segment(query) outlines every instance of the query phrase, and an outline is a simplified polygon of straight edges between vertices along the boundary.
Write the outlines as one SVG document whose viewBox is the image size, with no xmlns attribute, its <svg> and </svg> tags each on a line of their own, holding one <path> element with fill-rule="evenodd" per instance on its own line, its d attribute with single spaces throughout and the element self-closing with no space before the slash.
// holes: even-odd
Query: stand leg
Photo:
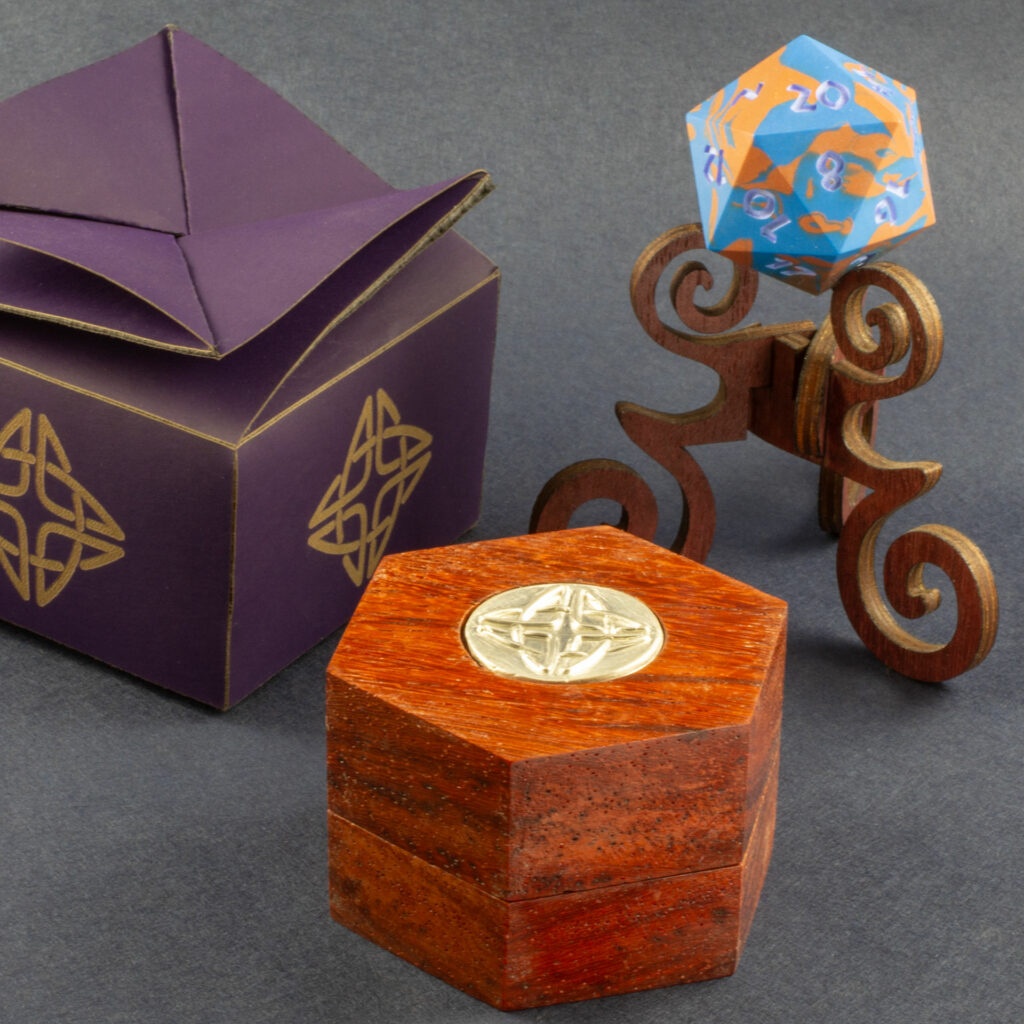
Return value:
<svg viewBox="0 0 1024 1024">
<path fill-rule="evenodd" d="M 751 424 L 753 390 L 767 387 L 771 380 L 772 344 L 776 334 L 812 333 L 814 324 L 805 321 L 768 327 L 757 325 L 725 334 L 749 313 L 756 295 L 758 279 L 755 272 L 733 266 L 731 283 L 721 301 L 709 306 L 696 302 L 697 289 L 710 290 L 715 283 L 711 272 L 699 261 L 684 262 L 666 281 L 670 300 L 683 325 L 698 333 L 685 332 L 663 322 L 657 312 L 656 293 L 671 265 L 684 254 L 705 247 L 700 225 L 686 225 L 665 233 L 648 246 L 635 265 L 631 281 L 631 296 L 635 314 L 649 336 L 666 350 L 711 367 L 721 378 L 717 395 L 705 408 L 682 414 L 664 413 L 627 402 L 618 403 L 615 411 L 628 436 L 673 475 L 680 488 L 683 509 L 672 549 L 701 562 L 710 551 L 715 525 L 715 506 L 710 484 L 686 446 L 744 439 Z M 653 537 L 658 515 L 653 493 L 627 465 L 600 459 L 576 463 L 557 474 L 543 488 L 535 504 L 531 521 L 531 530 L 566 528 L 574 511 L 589 500 L 606 497 L 621 503 L 626 528 L 640 536 Z"/>
<path fill-rule="evenodd" d="M 956 530 L 931 524 L 906 532 L 888 548 L 880 588 L 875 565 L 878 536 L 892 512 L 932 489 L 942 471 L 935 462 L 894 462 L 874 450 L 878 402 L 916 388 L 932 377 L 942 355 L 941 321 L 931 295 L 909 270 L 885 263 L 863 266 L 845 275 L 834 287 L 830 317 L 818 330 L 806 322 L 731 330 L 748 314 L 756 294 L 756 274 L 737 267 L 724 299 L 710 307 L 698 304 L 695 292 L 713 287 L 712 275 L 700 261 L 685 262 L 670 278 L 669 297 L 682 323 L 701 336 L 664 324 L 657 312 L 656 291 L 669 266 L 682 254 L 705 245 L 699 225 L 689 225 L 666 233 L 645 249 L 634 269 L 630 290 L 636 315 L 651 338 L 671 352 L 707 365 L 719 375 L 719 391 L 711 403 L 696 411 L 672 415 L 620 401 L 615 410 L 627 435 L 672 474 L 680 488 L 684 507 L 672 549 L 702 562 L 707 557 L 715 529 L 715 507 L 710 485 L 687 447 L 717 441 L 742 440 L 751 431 L 774 445 L 820 465 L 819 517 L 822 527 L 838 535 L 837 564 L 839 591 L 848 617 L 866 646 L 889 667 L 921 681 L 944 681 L 981 663 L 994 643 L 999 601 L 990 567 L 979 548 Z M 551 479 L 538 496 L 531 521 L 531 531 L 565 528 L 576 509 L 592 499 L 611 498 L 623 508 L 620 527 L 647 539 L 654 537 L 659 514 L 652 490 L 634 470 L 614 460 L 593 459 L 571 465 Z M 940 593 L 923 585 L 924 565 L 936 565 L 950 579 L 958 604 L 957 627 L 948 644 L 932 644 L 914 637 L 893 615 L 916 619 L 938 608 Z M 872 286 L 886 290 L 894 300 L 863 313 L 865 293 Z M 888 377 L 885 369 L 906 361 L 900 374 Z"/>
<path fill-rule="evenodd" d="M 908 392 L 926 382 L 938 367 L 942 345 L 941 321 L 931 295 L 917 279 L 903 268 L 882 263 L 846 274 L 833 292 L 831 318 L 840 359 L 835 363 L 828 402 L 824 469 L 850 487 L 859 486 L 872 491 L 854 507 L 838 510 L 847 517 L 841 525 L 837 558 L 839 592 L 850 621 L 867 647 L 888 666 L 915 679 L 932 682 L 947 680 L 979 664 L 990 651 L 997 629 L 998 601 L 992 572 L 981 550 L 959 531 L 931 523 L 901 535 L 884 556 L 883 589 L 878 586 L 875 562 L 878 536 L 891 513 L 933 488 L 942 471 L 935 462 L 898 462 L 884 458 L 873 448 L 874 402 Z M 947 575 L 956 594 L 958 615 L 955 633 L 945 645 L 918 640 L 895 619 L 882 593 L 898 614 L 914 620 L 936 610 L 942 598 L 938 590 L 923 586 L 924 565 L 935 565 Z M 864 313 L 862 304 L 868 287 L 883 288 L 897 300 Z M 906 366 L 898 376 L 886 377 L 884 370 L 907 357 Z M 870 328 L 879 331 L 877 342 Z"/>
</svg>

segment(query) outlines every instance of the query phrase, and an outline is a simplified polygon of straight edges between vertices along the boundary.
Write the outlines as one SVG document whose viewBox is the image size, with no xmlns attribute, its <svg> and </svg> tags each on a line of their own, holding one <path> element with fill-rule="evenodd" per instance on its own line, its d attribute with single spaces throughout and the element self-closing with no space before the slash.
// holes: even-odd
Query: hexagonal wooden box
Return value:
<svg viewBox="0 0 1024 1024">
<path fill-rule="evenodd" d="M 750 926 L 770 856 L 775 815 L 786 621 L 785 603 L 666 550 L 607 526 L 398 554 L 383 560 L 329 666 L 327 694 L 329 835 L 331 912 L 344 925 L 474 996 L 504 1009 L 516 1009 L 719 977 L 733 973 Z M 475 661 L 463 641 L 463 624 L 474 607 L 498 592 L 545 582 L 617 589 L 643 601 L 665 628 L 665 644 L 651 663 L 624 677 L 588 682 L 540 682 L 499 675 Z"/>
</svg>

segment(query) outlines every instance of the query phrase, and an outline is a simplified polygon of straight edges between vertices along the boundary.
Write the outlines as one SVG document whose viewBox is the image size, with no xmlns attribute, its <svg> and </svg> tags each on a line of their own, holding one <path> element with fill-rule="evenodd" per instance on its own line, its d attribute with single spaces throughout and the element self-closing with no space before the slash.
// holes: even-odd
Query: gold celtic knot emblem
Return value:
<svg viewBox="0 0 1024 1024">
<path fill-rule="evenodd" d="M 41 413 L 37 418 L 33 437 L 33 412 L 27 408 L 20 411 L 0 429 L 0 568 L 25 602 L 33 599 L 40 608 L 50 603 L 64 590 L 77 570 L 92 570 L 119 560 L 124 554 L 124 532 L 100 503 L 71 474 L 71 463 L 49 419 Z M 37 526 L 31 539 L 33 518 L 25 519 L 31 491 L 49 519 Z"/>
<path fill-rule="evenodd" d="M 328 554 L 342 556 L 343 565 L 352 583 L 358 587 L 371 576 L 385 551 L 399 512 L 414 490 L 431 459 L 432 435 L 423 429 L 402 422 L 399 411 L 384 389 L 366 398 L 350 443 L 344 467 L 328 488 L 308 523 L 310 547 Z M 367 490 L 371 480 L 383 480 L 369 510 Z"/>
</svg>

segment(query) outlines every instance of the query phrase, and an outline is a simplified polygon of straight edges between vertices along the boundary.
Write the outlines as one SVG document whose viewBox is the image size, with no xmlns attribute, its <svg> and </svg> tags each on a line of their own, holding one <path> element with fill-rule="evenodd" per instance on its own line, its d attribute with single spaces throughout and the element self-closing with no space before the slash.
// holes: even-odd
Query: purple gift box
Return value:
<svg viewBox="0 0 1024 1024">
<path fill-rule="evenodd" d="M 382 553 L 449 543 L 475 522 L 479 508 L 499 274 L 492 262 L 447 228 L 491 188 L 484 171 L 410 191 L 390 187 L 265 85 L 189 35 L 171 28 L 121 54 L 28 90 L 0 104 L 0 617 L 199 701 L 228 708 L 346 620 Z"/>
</svg>

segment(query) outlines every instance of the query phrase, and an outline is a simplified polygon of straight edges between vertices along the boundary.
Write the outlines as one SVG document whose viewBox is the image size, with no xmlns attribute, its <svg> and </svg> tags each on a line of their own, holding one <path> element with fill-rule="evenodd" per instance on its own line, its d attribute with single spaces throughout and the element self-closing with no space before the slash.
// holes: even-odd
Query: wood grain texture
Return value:
<svg viewBox="0 0 1024 1024">
<path fill-rule="evenodd" d="M 824 381 L 815 381 L 816 374 L 808 374 L 808 355 L 813 349 L 813 344 L 803 334 L 787 334 L 773 339 L 771 381 L 769 387 L 755 389 L 751 397 L 750 431 L 767 442 L 782 450 L 814 460 L 813 456 L 806 448 L 808 443 L 807 434 L 817 434 L 819 446 L 825 396 Z M 813 418 L 817 412 L 821 415 L 815 429 Z M 801 406 L 800 397 L 807 398 L 807 406 Z M 820 394 L 816 393 L 815 386 L 821 386 Z"/>
<path fill-rule="evenodd" d="M 368 939 L 476 997 L 498 1006 L 502 1000 L 506 962 L 507 905 L 470 883 L 384 841 L 334 813 L 328 812 L 328 859 L 331 915 L 340 923 Z"/>
<path fill-rule="evenodd" d="M 979 547 L 958 531 L 935 523 L 919 527 L 895 539 L 884 557 L 883 587 L 879 587 L 875 567 L 877 540 L 891 514 L 933 488 L 942 473 L 936 462 L 898 462 L 880 455 L 872 445 L 871 403 L 906 393 L 927 382 L 940 364 L 943 328 L 934 299 L 921 282 L 905 268 L 883 263 L 862 267 L 844 276 L 833 292 L 831 316 L 838 353 L 831 379 L 827 410 L 825 464 L 837 474 L 872 491 L 845 512 L 837 553 L 837 581 L 846 612 L 865 645 L 888 666 L 913 678 L 934 683 L 950 679 L 978 665 L 987 655 L 995 639 L 999 604 L 992 571 Z M 936 609 L 942 596 L 939 590 L 923 585 L 923 569 L 928 564 L 939 567 L 950 581 L 957 600 L 957 621 L 953 636 L 944 644 L 926 642 L 913 635 L 893 614 L 914 620 Z M 894 299 L 865 312 L 864 299 L 869 288 L 883 289 Z M 889 377 L 886 370 L 903 362 L 900 370 Z"/>
<path fill-rule="evenodd" d="M 748 937 L 770 862 L 773 846 L 777 807 L 778 750 L 767 768 L 768 784 L 753 816 L 753 823 L 741 865 L 741 882 L 738 956 L 741 953 Z"/>
<path fill-rule="evenodd" d="M 659 412 L 631 402 L 618 402 L 615 413 L 629 438 L 673 475 L 682 495 L 682 514 L 672 549 L 701 562 L 707 557 L 715 530 L 715 506 L 710 484 L 686 446 L 743 439 L 752 425 L 753 395 L 771 384 L 773 347 L 777 336 L 809 337 L 815 326 L 806 320 L 764 328 L 757 324 L 733 330 L 750 310 L 757 294 L 757 272 L 729 264 L 731 280 L 721 300 L 708 306 L 696 300 L 699 292 L 712 290 L 715 283 L 711 270 L 699 260 L 677 261 L 705 245 L 701 225 L 689 224 L 667 231 L 643 250 L 634 267 L 629 287 L 633 309 L 645 332 L 666 350 L 710 367 L 720 376 L 716 396 L 702 408 L 681 414 Z M 608 460 L 587 460 L 561 471 L 542 490 L 534 506 L 530 530 L 565 529 L 577 508 L 596 497 L 616 500 L 623 506 L 623 527 L 641 536 L 653 537 L 658 512 L 653 494 L 628 466 Z M 674 312 L 688 331 L 663 321 L 656 298 L 659 288 L 666 287 Z"/>
<path fill-rule="evenodd" d="M 652 340 L 673 353 L 708 366 L 719 375 L 719 387 L 713 400 L 699 410 L 680 414 L 658 412 L 630 402 L 617 402 L 616 414 L 627 436 L 671 473 L 679 484 L 685 510 L 672 549 L 703 562 L 714 538 L 715 506 L 709 483 L 686 446 L 743 439 L 751 426 L 753 392 L 771 384 L 773 343 L 776 336 L 811 332 L 813 324 L 802 321 L 765 328 L 758 324 L 734 330 L 751 309 L 757 293 L 757 272 L 731 264 L 732 281 L 721 301 L 708 307 L 696 301 L 698 292 L 712 290 L 715 277 L 704 263 L 692 259 L 671 270 L 680 256 L 705 248 L 701 225 L 691 224 L 670 230 L 652 242 L 636 261 L 630 281 L 631 302 L 638 321 Z M 667 287 L 672 307 L 682 323 L 696 334 L 681 330 L 665 322 L 658 311 L 657 291 L 667 271 L 671 274 Z"/>
<path fill-rule="evenodd" d="M 735 970 L 767 868 L 775 819 L 776 790 L 773 784 L 761 795 L 750 843 L 741 862 L 726 867 L 528 900 L 505 901 L 386 842 L 333 813 L 329 813 L 331 912 L 337 921 L 418 966 L 473 995 L 503 1009 L 520 1009 L 726 976 Z"/>
<path fill-rule="evenodd" d="M 772 780 L 766 773 L 750 771 L 749 730 L 719 729 L 516 763 L 512 770 L 509 847 L 510 886 L 504 898 L 517 899 L 609 886 L 739 863 L 753 822 L 754 810 Z"/>
<path fill-rule="evenodd" d="M 529 533 L 556 531 L 568 528 L 575 512 L 597 495 L 620 504 L 621 514 L 617 527 L 643 539 L 654 540 L 658 516 L 656 499 L 650 488 L 635 470 L 615 460 L 590 458 L 567 466 L 548 481 L 536 500 L 529 525 Z"/>
<path fill-rule="evenodd" d="M 607 526 L 412 552 L 383 559 L 328 668 L 329 681 L 357 687 L 506 759 L 551 755 L 684 731 L 746 724 L 758 702 L 765 671 L 784 633 L 786 603 L 714 571 Z M 466 651 L 459 632 L 468 611 L 487 597 L 513 587 L 556 581 L 589 583 L 625 591 L 645 601 L 665 625 L 669 638 L 658 657 L 638 673 L 617 680 L 577 685 L 552 685 L 499 677 L 479 666 Z"/>
<path fill-rule="evenodd" d="M 767 670 L 762 688 L 762 698 L 751 719 L 748 734 L 747 770 L 743 846 L 747 847 L 758 814 L 763 792 L 777 785 L 778 765 L 781 743 L 785 658 L 785 647 L 779 646 Z"/>
<path fill-rule="evenodd" d="M 328 797 L 331 810 L 392 844 L 497 896 L 517 900 L 738 863 L 779 742 L 786 607 L 778 600 L 608 526 L 409 553 L 384 559 L 327 671 Z M 468 655 L 461 639 L 461 624 L 478 601 L 510 587 L 558 580 L 591 583 L 627 591 L 650 605 L 667 629 L 667 642 L 660 655 L 639 673 L 607 682 L 557 685 L 502 678 L 481 667 Z"/>
<path fill-rule="evenodd" d="M 979 547 L 956 530 L 932 524 L 906 533 L 889 549 L 881 588 L 875 570 L 876 541 L 885 522 L 895 510 L 927 492 L 937 481 L 942 467 L 932 462 L 896 463 L 874 451 L 878 401 L 923 385 L 937 369 L 942 351 L 942 325 L 934 299 L 917 278 L 904 268 L 878 261 L 847 272 L 834 286 L 830 315 L 815 332 L 811 323 L 737 326 L 750 311 L 756 294 L 756 274 L 735 266 L 731 283 L 720 302 L 701 306 L 695 296 L 715 283 L 706 265 L 693 259 L 671 270 L 680 257 L 705 246 L 700 225 L 686 225 L 661 235 L 638 257 L 631 280 L 632 306 L 643 329 L 663 348 L 714 369 L 720 378 L 716 396 L 702 408 L 677 415 L 619 401 L 615 411 L 626 434 L 675 478 L 682 492 L 682 515 L 672 548 L 700 561 L 708 557 L 717 515 L 710 483 L 687 447 L 712 442 L 743 439 L 749 431 L 779 448 L 820 465 L 818 510 L 821 527 L 838 535 L 837 568 L 841 597 L 850 621 L 867 647 L 888 666 L 924 682 L 947 680 L 983 662 L 995 639 L 999 605 L 992 571 Z M 616 500 L 624 510 L 619 526 L 643 537 L 654 537 L 658 520 L 657 503 L 645 480 L 623 463 L 591 458 L 568 467 L 550 479 L 535 500 L 530 530 L 563 529 L 581 506 L 597 498 Z M 895 617 L 917 618 L 936 608 L 940 593 L 922 585 L 923 565 L 936 564 L 949 578 L 959 606 L 954 636 L 944 645 L 920 641 Z M 689 333 L 664 322 L 657 298 L 666 277 L 672 308 Z M 864 311 L 865 296 L 872 287 L 885 290 L 893 300 Z"/>
<path fill-rule="evenodd" d="M 331 683 L 328 701 L 327 726 L 327 788 L 329 809 L 392 843 L 496 895 L 509 890 L 510 764 L 505 759 L 363 691 L 358 687 Z"/>
</svg>

